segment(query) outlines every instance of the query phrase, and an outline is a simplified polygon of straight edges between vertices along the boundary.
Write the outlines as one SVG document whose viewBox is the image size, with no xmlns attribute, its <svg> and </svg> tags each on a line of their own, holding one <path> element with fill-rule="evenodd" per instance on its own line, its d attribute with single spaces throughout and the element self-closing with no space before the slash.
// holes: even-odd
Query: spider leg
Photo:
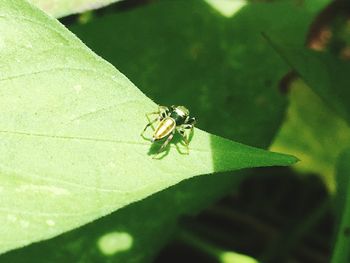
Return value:
<svg viewBox="0 0 350 263">
<path fill-rule="evenodd" d="M 168 107 L 164 106 L 158 106 L 158 111 L 154 112 L 147 113 L 146 116 L 148 123 L 145 127 L 142 133 L 141 134 L 142 137 L 145 131 L 146 131 L 148 127 L 151 127 L 154 132 L 155 128 L 153 127 L 153 123 L 157 121 L 157 120 L 159 121 L 163 119 L 168 115 L 170 111 L 169 111 Z M 151 121 L 150 116 L 157 114 L 160 116 Z"/>
<path fill-rule="evenodd" d="M 178 131 L 182 137 L 184 144 L 186 148 L 186 153 L 184 154 L 189 154 L 189 138 L 188 134 L 186 134 L 185 130 L 184 125 L 183 125 L 179 127 L 178 130 Z"/>
<path fill-rule="evenodd" d="M 194 125 L 192 124 L 185 124 L 181 125 L 182 129 L 190 130 L 189 131 L 188 138 L 190 133 L 191 134 L 192 133 L 194 129 Z"/>
<path fill-rule="evenodd" d="M 194 126 L 196 123 L 196 119 L 193 117 L 186 119 L 185 123 L 180 126 L 184 129 L 188 129 L 190 130 L 189 133 L 190 134 L 193 132 Z"/>
<path fill-rule="evenodd" d="M 182 137 L 187 150 L 187 154 L 189 154 L 189 145 L 190 137 L 193 132 L 194 126 L 196 122 L 195 118 L 193 117 L 187 117 L 184 124 L 181 125 L 178 129 L 178 131 Z M 189 132 L 185 133 L 187 132 L 184 130 L 189 130 Z"/>
<path fill-rule="evenodd" d="M 186 119 L 185 124 L 188 124 L 194 126 L 196 123 L 196 119 L 193 117 Z"/>
<path fill-rule="evenodd" d="M 167 138 L 160 148 L 159 149 L 156 154 L 153 158 L 154 159 L 156 159 L 157 155 L 163 151 L 163 150 L 169 143 L 172 139 L 174 135 L 174 132 L 172 132 Z"/>
<path fill-rule="evenodd" d="M 169 115 L 170 111 L 170 109 L 168 107 L 164 106 L 158 106 L 158 111 L 160 115 L 162 118 L 163 119 Z"/>
<path fill-rule="evenodd" d="M 158 117 L 155 119 L 151 121 L 150 120 L 147 114 L 146 115 L 149 122 L 145 127 L 142 132 L 141 135 L 142 137 L 149 126 L 150 127 L 151 126 L 154 131 L 153 123 L 157 121 L 157 119 L 158 121 L 160 117 Z"/>
</svg>

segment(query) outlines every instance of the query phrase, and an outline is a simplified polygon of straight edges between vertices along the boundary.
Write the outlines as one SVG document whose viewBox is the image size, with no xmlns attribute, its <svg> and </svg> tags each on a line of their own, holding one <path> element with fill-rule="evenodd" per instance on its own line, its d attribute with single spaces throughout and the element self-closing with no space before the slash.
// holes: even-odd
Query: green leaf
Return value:
<svg viewBox="0 0 350 263">
<path fill-rule="evenodd" d="M 350 258 L 350 179 L 350 149 L 346 149 L 340 156 L 337 168 L 337 201 L 339 216 L 340 216 L 339 221 L 338 232 L 334 248 L 331 263 L 345 262 L 349 262 Z"/>
<path fill-rule="evenodd" d="M 0 78 L 1 85 L 0 104 L 1 113 L 0 132 L 0 182 L 1 188 L 0 223 L 0 251 L 2 252 L 40 240 L 49 238 L 84 224 L 177 183 L 197 175 L 259 166 L 288 165 L 297 161 L 294 157 L 265 151 L 230 141 L 196 129 L 190 147 L 190 155 L 182 155 L 171 145 L 168 155 L 161 160 L 152 159 L 150 155 L 150 143 L 141 138 L 140 134 L 145 124 L 144 113 L 156 110 L 157 106 L 134 86 L 128 79 L 112 66 L 93 53 L 57 21 L 22 0 L 0 2 L 1 65 Z"/>
<path fill-rule="evenodd" d="M 346 147 L 350 147 L 350 128 L 345 121 L 324 104 L 322 100 L 302 81 L 298 80 L 291 85 L 288 96 L 290 101 L 286 119 L 276 137 L 270 149 L 274 151 L 281 151 L 298 156 L 302 161 L 293 166 L 300 172 L 305 173 L 312 173 L 321 175 L 327 185 L 329 190 L 334 191 L 335 187 L 335 169 L 338 156 Z"/>
<path fill-rule="evenodd" d="M 120 0 L 58 0 L 60 1 L 54 0 L 30 0 L 33 4 L 40 8 L 47 13 L 53 16 L 58 18 L 69 15 L 79 13 L 86 11 L 103 7 L 115 2 L 122 1 Z"/>
<path fill-rule="evenodd" d="M 270 42 L 274 48 L 285 60 L 300 76 L 314 91 L 318 95 L 319 95 L 326 104 L 349 123 L 350 123 L 350 104 L 348 103 L 350 100 L 350 79 L 348 75 L 350 71 L 350 62 L 341 60 L 330 54 L 312 51 L 302 47 L 279 43 L 273 39 Z"/>
</svg>

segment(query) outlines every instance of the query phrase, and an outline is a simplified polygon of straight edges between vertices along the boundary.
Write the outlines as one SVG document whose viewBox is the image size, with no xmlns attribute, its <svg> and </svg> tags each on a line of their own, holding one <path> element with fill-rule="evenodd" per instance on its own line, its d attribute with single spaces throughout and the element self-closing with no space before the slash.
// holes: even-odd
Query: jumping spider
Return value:
<svg viewBox="0 0 350 263">
<path fill-rule="evenodd" d="M 153 142 L 161 140 L 167 138 L 159 149 L 157 153 L 158 154 L 164 149 L 173 138 L 176 131 L 181 135 L 187 150 L 186 154 L 190 153 L 188 148 L 189 142 L 189 137 L 193 129 L 196 122 L 195 118 L 189 116 L 189 111 L 186 107 L 182 106 L 176 106 L 174 105 L 170 107 L 163 106 L 159 106 L 158 111 L 145 114 L 149 122 L 145 127 L 141 135 L 143 135 L 147 128 L 151 126 L 154 131 L 151 141 Z M 151 121 L 149 117 L 151 115 L 155 115 L 159 115 L 155 119 Z M 154 130 L 153 124 L 157 121 L 159 121 L 157 126 Z"/>
</svg>

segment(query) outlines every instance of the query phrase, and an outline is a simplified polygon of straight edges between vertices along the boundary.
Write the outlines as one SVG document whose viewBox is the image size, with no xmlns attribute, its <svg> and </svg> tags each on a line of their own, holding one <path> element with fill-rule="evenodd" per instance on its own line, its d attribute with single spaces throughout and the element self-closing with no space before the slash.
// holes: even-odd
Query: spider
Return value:
<svg viewBox="0 0 350 263">
<path fill-rule="evenodd" d="M 156 155 L 160 153 L 168 144 L 172 140 L 174 135 L 176 131 L 181 135 L 185 144 L 187 150 L 186 154 L 189 154 L 189 147 L 188 149 L 189 141 L 189 137 L 193 129 L 196 122 L 195 118 L 189 116 L 189 111 L 186 107 L 182 106 L 176 106 L 174 105 L 170 107 L 163 106 L 159 106 L 158 111 L 145 114 L 149 122 L 145 127 L 141 135 L 142 137 L 147 128 L 151 126 L 154 131 L 151 141 L 153 142 L 161 140 L 167 138 L 159 149 Z M 149 115 L 154 115 L 156 114 L 160 115 L 152 121 L 150 121 Z M 157 126 L 154 130 L 153 124 L 157 121 L 159 121 Z M 188 134 L 185 130 L 189 130 Z"/>
</svg>

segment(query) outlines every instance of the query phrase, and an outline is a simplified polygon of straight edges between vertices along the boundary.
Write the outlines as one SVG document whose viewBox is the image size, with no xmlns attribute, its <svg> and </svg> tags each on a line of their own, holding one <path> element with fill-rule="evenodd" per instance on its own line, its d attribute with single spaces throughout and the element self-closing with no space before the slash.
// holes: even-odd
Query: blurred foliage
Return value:
<svg viewBox="0 0 350 263">
<path fill-rule="evenodd" d="M 312 90 L 300 81 L 296 81 L 291 85 L 289 95 L 290 102 L 285 123 L 283 125 L 271 147 L 275 151 L 284 151 L 298 156 L 302 161 L 295 165 L 295 168 L 304 173 L 311 172 L 321 174 L 330 190 L 335 191 L 335 185 L 334 178 L 336 161 L 340 152 L 346 147 L 350 145 L 350 129 L 346 122 L 325 105 L 319 97 L 312 92 Z"/>
<path fill-rule="evenodd" d="M 350 98 L 348 73 L 350 66 L 349 60 L 350 40 L 350 3 L 346 1 L 334 1 L 316 16 L 310 28 L 307 39 L 307 45 L 312 49 L 319 51 L 319 53 L 308 51 L 304 47 L 291 46 L 286 40 L 275 48 L 284 58 L 300 75 L 310 87 L 305 86 L 301 81 L 292 81 L 289 94 L 290 103 L 286 120 L 283 125 L 271 149 L 276 150 L 285 150 L 290 153 L 297 154 L 303 161 L 294 166 L 300 170 L 298 171 L 319 173 L 323 178 L 331 191 L 335 191 L 335 173 L 336 161 L 340 152 L 350 144 L 350 134 L 349 119 L 350 113 L 349 102 Z"/>
<path fill-rule="evenodd" d="M 31 4 L 32 3 L 49 14 L 55 17 L 61 17 L 77 13 L 80 13 L 92 9 L 96 9 L 110 4 L 114 2 L 121 1 L 119 0 L 63 0 L 31 0 Z"/>
<path fill-rule="evenodd" d="M 289 44 L 289 41 L 283 40 L 283 44 L 270 39 L 270 42 L 273 47 L 310 87 L 324 102 L 329 107 L 342 118 L 350 124 L 350 105 L 348 100 L 350 97 L 350 80 L 348 77 L 350 70 L 350 63 L 346 61 L 342 60 L 331 54 L 312 51 L 306 48 L 293 46 Z"/>
<path fill-rule="evenodd" d="M 195 255 L 195 262 L 207 263 L 218 262 L 212 259 L 212 250 L 219 248 L 226 251 L 231 250 L 252 256 L 262 262 L 310 262 L 327 263 L 331 247 L 332 227 L 333 221 L 330 206 L 329 196 L 326 188 L 318 176 L 310 174 L 306 176 L 299 176 L 289 169 L 281 168 L 256 170 L 254 174 L 240 184 L 238 191 L 230 194 L 223 199 L 220 203 L 210 207 L 202 212 L 196 219 L 186 218 L 181 221 L 182 229 L 197 237 L 198 242 L 184 238 L 182 234 L 169 246 L 161 254 L 156 262 L 160 263 L 165 262 L 170 263 L 185 262 L 190 252 Z"/>
</svg>

